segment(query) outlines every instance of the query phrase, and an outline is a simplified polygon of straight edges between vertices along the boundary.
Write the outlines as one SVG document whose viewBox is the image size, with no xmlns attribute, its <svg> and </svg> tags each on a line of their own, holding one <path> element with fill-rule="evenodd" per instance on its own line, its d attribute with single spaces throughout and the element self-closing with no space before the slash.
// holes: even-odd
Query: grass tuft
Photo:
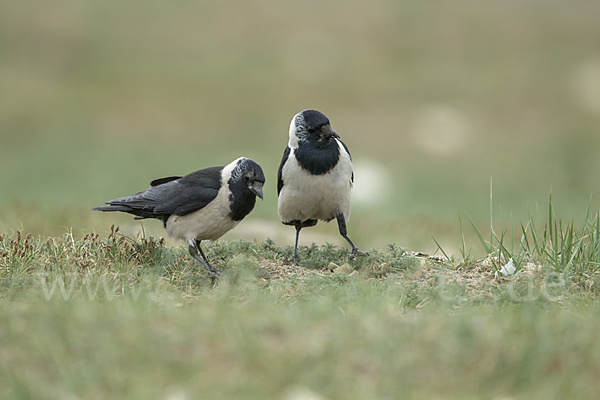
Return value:
<svg viewBox="0 0 600 400">
<path fill-rule="evenodd" d="M 270 240 L 260 243 L 244 241 L 217 241 L 205 246 L 209 259 L 226 274 L 214 281 L 205 278 L 205 270 L 189 256 L 184 246 L 168 248 L 160 238 L 126 237 L 115 226 L 104 239 L 93 232 L 76 241 L 70 231 L 59 237 L 35 238 L 22 232 L 0 236 L 0 353 L 2 357 L 0 398 L 96 398 L 119 397 L 166 398 L 174 393 L 187 399 L 199 394 L 211 398 L 279 398 L 294 388 L 333 399 L 392 397 L 401 391 L 410 398 L 435 397 L 465 398 L 475 393 L 480 397 L 525 393 L 528 398 L 543 398 L 553 392 L 565 397 L 590 398 L 599 388 L 594 373 L 600 365 L 594 356 L 600 319 L 595 312 L 598 299 L 600 280 L 596 268 L 600 222 L 597 214 L 580 230 L 555 218 L 541 229 L 532 220 L 520 228 L 527 234 L 515 247 L 504 230 L 485 245 L 494 251 L 481 261 L 466 257 L 457 262 L 410 251 L 392 244 L 384 251 L 370 250 L 367 255 L 348 260 L 349 250 L 331 245 L 300 247 L 303 266 L 290 265 L 291 246 L 280 247 Z M 494 271 L 509 257 L 518 257 L 520 264 L 516 276 L 495 278 Z M 539 392 L 539 379 L 553 381 L 552 388 Z"/>
</svg>

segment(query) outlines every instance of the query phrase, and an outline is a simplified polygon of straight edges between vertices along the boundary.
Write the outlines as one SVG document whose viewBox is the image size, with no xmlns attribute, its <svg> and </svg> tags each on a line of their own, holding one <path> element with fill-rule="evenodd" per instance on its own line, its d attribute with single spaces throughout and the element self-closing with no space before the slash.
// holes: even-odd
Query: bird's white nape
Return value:
<svg viewBox="0 0 600 400">
<path fill-rule="evenodd" d="M 293 117 L 290 124 L 289 133 L 289 139 L 288 146 L 293 149 L 298 148 L 300 140 L 306 137 L 306 130 L 305 123 L 302 111 Z"/>
<path fill-rule="evenodd" d="M 236 168 L 241 160 L 245 159 L 245 157 L 239 157 L 224 167 L 222 173 L 222 178 L 223 182 L 228 182 L 230 178 L 238 178 L 241 176 L 241 172 L 240 168 Z"/>
</svg>

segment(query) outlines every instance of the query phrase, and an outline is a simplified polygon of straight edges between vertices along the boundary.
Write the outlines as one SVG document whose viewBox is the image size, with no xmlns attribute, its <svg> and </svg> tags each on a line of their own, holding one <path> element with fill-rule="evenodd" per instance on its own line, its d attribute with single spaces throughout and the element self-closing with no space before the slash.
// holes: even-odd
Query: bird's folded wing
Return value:
<svg viewBox="0 0 600 400">
<path fill-rule="evenodd" d="M 215 199 L 221 187 L 221 175 L 222 167 L 213 167 L 194 172 L 183 177 L 177 180 L 153 187 L 144 192 L 144 198 L 149 201 L 157 203 L 153 210 L 157 214 L 173 214 L 182 216 L 203 208 L 213 200 Z"/>
<path fill-rule="evenodd" d="M 279 196 L 279 194 L 284 184 L 282 176 L 282 171 L 291 151 L 290 147 L 286 147 L 280 165 L 278 169 L 277 178 L 277 192 Z"/>
<path fill-rule="evenodd" d="M 204 207 L 215 199 L 221 187 L 221 175 L 222 167 L 213 167 L 194 172 L 178 179 L 174 177 L 158 179 L 153 181 L 154 185 L 145 191 L 134 195 L 112 200 L 106 203 L 112 206 L 123 206 L 129 209 L 124 211 L 133 213 L 143 218 L 158 218 L 162 215 L 185 215 L 200 209 Z"/>
</svg>

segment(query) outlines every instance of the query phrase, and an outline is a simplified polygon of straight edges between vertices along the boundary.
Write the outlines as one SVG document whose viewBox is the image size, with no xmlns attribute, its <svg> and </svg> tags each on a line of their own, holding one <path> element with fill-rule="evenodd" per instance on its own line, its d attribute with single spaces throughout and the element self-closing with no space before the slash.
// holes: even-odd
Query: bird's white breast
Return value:
<svg viewBox="0 0 600 400">
<path fill-rule="evenodd" d="M 310 219 L 331 220 L 340 212 L 344 214 L 346 221 L 350 218 L 351 205 L 352 173 L 352 164 L 349 156 L 340 142 L 336 140 L 340 149 L 339 161 L 332 170 L 322 175 L 313 175 L 303 169 L 294 156 L 294 148 L 291 149 L 289 158 L 283 167 L 282 174 L 284 185 L 280 193 L 278 203 L 278 213 L 283 222 L 298 220 L 303 221 Z"/>
</svg>

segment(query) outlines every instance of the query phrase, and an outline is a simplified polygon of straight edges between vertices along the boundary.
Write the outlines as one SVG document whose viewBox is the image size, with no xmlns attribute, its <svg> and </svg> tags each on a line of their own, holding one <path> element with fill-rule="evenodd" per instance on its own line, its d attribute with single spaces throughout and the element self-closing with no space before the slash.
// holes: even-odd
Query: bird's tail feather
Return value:
<svg viewBox="0 0 600 400">
<path fill-rule="evenodd" d="M 92 210 L 98 211 L 109 212 L 121 211 L 122 212 L 131 212 L 132 208 L 127 206 L 121 205 L 110 205 L 106 206 L 101 206 L 93 208 Z"/>
<path fill-rule="evenodd" d="M 135 219 L 156 218 L 162 218 L 162 215 L 155 214 L 151 206 L 144 204 L 144 200 L 140 192 L 138 194 L 126 197 L 111 200 L 105 203 L 106 205 L 93 208 L 94 211 L 113 212 L 123 212 L 135 215 Z"/>
</svg>

